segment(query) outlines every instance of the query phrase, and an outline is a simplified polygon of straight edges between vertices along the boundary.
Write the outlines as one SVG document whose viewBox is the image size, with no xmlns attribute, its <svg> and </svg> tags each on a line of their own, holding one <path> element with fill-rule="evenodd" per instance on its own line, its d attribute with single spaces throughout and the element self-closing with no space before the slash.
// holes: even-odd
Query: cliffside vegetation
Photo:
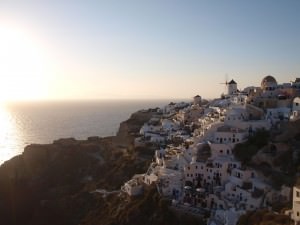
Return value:
<svg viewBox="0 0 300 225">
<path fill-rule="evenodd" d="M 246 142 L 237 144 L 233 150 L 234 156 L 244 164 L 248 164 L 250 163 L 253 156 L 264 146 L 268 144 L 269 139 L 270 135 L 268 131 L 261 129 L 262 130 L 258 130 L 251 136 L 250 136 Z"/>
</svg>

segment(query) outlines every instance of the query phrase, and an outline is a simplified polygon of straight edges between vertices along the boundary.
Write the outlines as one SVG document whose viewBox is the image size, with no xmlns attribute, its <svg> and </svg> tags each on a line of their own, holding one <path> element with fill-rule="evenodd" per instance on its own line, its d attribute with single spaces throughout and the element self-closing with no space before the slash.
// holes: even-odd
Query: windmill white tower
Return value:
<svg viewBox="0 0 300 225">
<path fill-rule="evenodd" d="M 237 83 L 232 79 L 231 81 L 227 83 L 227 93 L 228 95 L 232 95 L 237 93 Z"/>
</svg>

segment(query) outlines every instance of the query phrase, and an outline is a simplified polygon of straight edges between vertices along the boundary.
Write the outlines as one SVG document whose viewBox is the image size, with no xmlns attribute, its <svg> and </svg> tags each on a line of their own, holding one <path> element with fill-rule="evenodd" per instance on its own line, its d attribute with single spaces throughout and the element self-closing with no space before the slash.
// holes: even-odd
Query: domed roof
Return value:
<svg viewBox="0 0 300 225">
<path fill-rule="evenodd" d="M 272 83 L 277 84 L 277 83 L 276 79 L 272 76 L 268 75 L 269 76 L 264 77 L 261 83 L 261 87 L 263 87 L 267 84 L 265 83 Z"/>
</svg>

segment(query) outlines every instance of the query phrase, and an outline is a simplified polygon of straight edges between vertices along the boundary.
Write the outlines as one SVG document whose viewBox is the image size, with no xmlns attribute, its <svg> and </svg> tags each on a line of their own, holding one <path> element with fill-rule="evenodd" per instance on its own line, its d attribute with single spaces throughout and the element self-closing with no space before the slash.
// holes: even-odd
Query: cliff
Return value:
<svg viewBox="0 0 300 225">
<path fill-rule="evenodd" d="M 146 190 L 144 195 L 138 198 L 131 198 L 113 190 L 119 190 L 121 185 L 135 174 L 145 172 L 152 159 L 147 147 L 142 151 L 133 147 L 133 141 L 141 126 L 155 114 L 155 110 L 135 112 L 127 121 L 121 123 L 119 130 L 116 136 L 102 138 L 98 137 L 91 137 L 86 140 L 77 140 L 70 138 L 57 140 L 50 144 L 32 144 L 26 147 L 23 153 L 4 163 L 0 168 L 0 212 L 1 224 L 10 225 L 75 225 L 80 224 L 84 225 L 135 224 L 196 224 L 198 220 L 184 215 L 178 216 L 168 209 L 166 200 L 160 198 L 155 187 L 150 187 Z M 106 194 L 95 192 L 96 188 L 107 190 Z"/>
<path fill-rule="evenodd" d="M 134 152 L 133 144 L 133 139 L 138 127 L 149 119 L 154 112 L 149 111 L 144 113 L 140 112 L 134 113 L 129 120 L 122 123 L 117 136 L 104 138 L 92 137 L 85 140 L 76 140 L 72 138 L 58 140 L 50 144 L 41 145 L 37 144 L 30 145 L 25 148 L 23 154 L 19 155 L 4 163 L 0 168 L 0 210 L 1 224 L 13 225 L 56 224 L 79 224 L 84 220 L 88 220 L 90 212 L 99 213 L 106 211 L 102 208 L 105 202 L 100 194 L 95 193 L 91 194 L 91 192 L 98 188 L 112 190 L 119 189 L 122 184 L 136 173 L 140 173 L 145 171 L 149 162 L 145 159 L 137 159 L 136 154 L 128 154 L 127 148 Z M 103 224 L 99 220 L 97 224 Z"/>
</svg>

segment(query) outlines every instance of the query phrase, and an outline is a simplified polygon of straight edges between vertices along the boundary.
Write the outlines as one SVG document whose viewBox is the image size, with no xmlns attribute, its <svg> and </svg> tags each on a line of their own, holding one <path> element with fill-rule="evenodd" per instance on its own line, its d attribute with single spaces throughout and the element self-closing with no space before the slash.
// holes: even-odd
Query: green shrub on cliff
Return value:
<svg viewBox="0 0 300 225">
<path fill-rule="evenodd" d="M 235 157 L 243 163 L 245 164 L 249 163 L 254 155 L 264 146 L 268 144 L 269 139 L 270 135 L 269 132 L 263 129 L 261 129 L 256 131 L 253 135 L 249 136 L 248 140 L 246 142 L 237 144 L 233 150 Z"/>
</svg>

